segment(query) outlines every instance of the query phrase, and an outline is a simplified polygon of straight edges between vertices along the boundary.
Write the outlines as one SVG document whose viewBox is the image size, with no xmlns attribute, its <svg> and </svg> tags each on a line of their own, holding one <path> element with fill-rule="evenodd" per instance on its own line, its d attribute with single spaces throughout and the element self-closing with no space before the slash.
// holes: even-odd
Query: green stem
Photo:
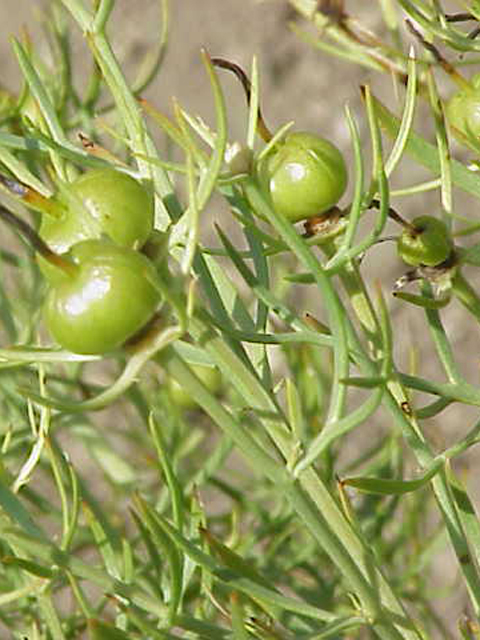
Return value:
<svg viewBox="0 0 480 640">
<path fill-rule="evenodd" d="M 105 571 L 81 560 L 69 553 L 63 551 L 53 543 L 27 534 L 17 529 L 5 528 L 2 531 L 2 538 L 14 547 L 18 547 L 21 552 L 25 553 L 48 566 L 55 566 L 64 571 L 68 571 L 77 577 L 91 582 L 97 585 L 106 592 L 131 601 L 136 606 L 143 610 L 163 619 L 167 612 L 166 606 L 158 597 L 154 597 L 140 586 L 138 582 L 130 584 L 126 584 L 113 578 Z"/>
<path fill-rule="evenodd" d="M 425 312 L 428 324 L 437 353 L 449 382 L 461 384 L 462 378 L 455 361 L 454 353 L 450 344 L 444 328 L 442 324 L 438 309 L 425 307 Z M 423 288 L 425 294 L 431 295 L 431 286 L 426 282 Z"/>
<path fill-rule="evenodd" d="M 348 377 L 349 369 L 349 358 L 345 330 L 345 310 L 331 281 L 319 261 L 310 248 L 298 234 L 290 222 L 274 212 L 256 182 L 252 179 L 247 179 L 243 185 L 245 193 L 252 206 L 253 210 L 270 222 L 303 265 L 313 276 L 330 317 L 329 325 L 332 329 L 332 334 L 334 345 L 334 380 L 340 381 Z M 345 407 L 347 392 L 346 385 L 339 382 L 333 385 L 331 401 L 328 414 L 328 423 L 334 423 L 343 416 Z"/>
<path fill-rule="evenodd" d="M 210 416 L 236 443 L 254 469 L 282 488 L 293 509 L 297 512 L 319 544 L 326 552 L 351 585 L 361 602 L 366 616 L 380 638 L 417 640 L 421 637 L 380 571 L 366 544 L 361 541 L 314 470 L 310 468 L 303 472 L 297 482 L 284 466 L 277 462 L 231 414 L 226 411 L 190 370 L 173 349 L 168 349 L 168 361 L 162 360 L 171 375 L 188 387 L 196 401 Z M 213 337 L 205 346 L 222 370 L 241 372 L 242 367 L 239 362 L 232 362 L 233 355 L 220 337 Z M 292 439 L 280 438 L 278 432 L 268 431 L 285 458 L 291 457 Z M 256 409 L 272 412 L 270 395 L 265 394 L 266 406 L 260 406 L 254 378 L 250 385 L 254 396 Z M 190 328 L 193 337 L 200 339 L 209 328 L 193 318 Z M 377 588 L 383 602 L 378 601 Z M 242 389 L 244 385 L 239 384 L 235 388 Z M 369 574 L 373 568 L 374 575 Z M 263 389 L 257 379 L 257 384 Z"/>
<path fill-rule="evenodd" d="M 465 278 L 459 269 L 452 280 L 452 292 L 456 295 L 459 300 L 474 316 L 480 323 L 480 299 L 478 295 Z"/>
<path fill-rule="evenodd" d="M 101 0 L 96 14 L 93 23 L 92 27 L 92 31 L 98 33 L 103 32 L 109 17 L 114 7 L 115 0 Z"/>
<path fill-rule="evenodd" d="M 432 479 L 432 487 L 441 512 L 467 586 L 476 615 L 480 615 L 480 575 L 470 549 L 459 515 L 460 508 L 451 489 L 446 475 L 443 471 Z M 422 467 L 426 468 L 434 462 L 434 456 L 414 417 L 406 415 L 401 406 L 410 401 L 399 379 L 396 375 L 389 384 L 383 400 Z M 355 292 L 359 299 L 353 309 L 360 312 L 359 319 L 363 327 L 370 318 L 371 303 L 368 298 L 363 282 L 357 272 L 345 272 L 342 276 L 342 282 L 351 296 Z M 349 324 L 349 339 L 350 347 L 359 357 L 359 364 L 365 376 L 378 376 L 380 372 L 377 364 L 366 356 L 362 345 L 352 326 Z M 480 304 L 476 295 L 459 272 L 456 277 L 458 289 L 464 297 L 463 301 L 467 299 L 475 310 L 475 314 L 480 320 Z M 368 338 L 372 340 L 376 351 L 381 351 L 380 333 L 367 332 Z M 460 385 L 449 385 L 455 387 Z"/>
<path fill-rule="evenodd" d="M 99 21 L 95 22 L 93 16 L 85 11 L 81 3 L 76 0 L 61 0 L 79 23 L 86 36 L 89 46 L 115 101 L 121 119 L 129 136 L 131 152 L 136 157 L 141 174 L 153 180 L 154 189 L 162 198 L 157 204 L 155 226 L 162 231 L 169 225 L 170 215 L 165 203 L 169 203 L 173 207 L 177 200 L 167 173 L 159 166 L 155 166 L 144 158 L 157 157 L 157 152 L 154 144 L 143 122 L 137 101 L 126 80 L 105 34 L 105 22 L 108 17 L 110 9 L 110 0 L 106 0 L 102 3 L 97 17 Z"/>
</svg>

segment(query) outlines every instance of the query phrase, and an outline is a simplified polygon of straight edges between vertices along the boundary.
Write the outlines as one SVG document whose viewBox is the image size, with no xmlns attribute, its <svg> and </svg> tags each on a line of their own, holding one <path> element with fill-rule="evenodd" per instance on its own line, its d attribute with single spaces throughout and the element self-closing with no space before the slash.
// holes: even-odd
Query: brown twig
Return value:
<svg viewBox="0 0 480 640">
<path fill-rule="evenodd" d="M 445 15 L 445 19 L 449 22 L 454 23 L 459 22 L 463 22 L 472 20 L 476 21 L 476 17 L 472 14 L 467 12 L 463 12 L 465 13 L 449 14 Z"/>
<path fill-rule="evenodd" d="M 251 83 L 245 71 L 237 64 L 220 57 L 211 58 L 211 62 L 214 66 L 231 71 L 241 83 L 245 93 L 247 104 L 250 107 L 251 95 Z M 257 113 L 257 127 L 258 133 L 265 142 L 269 142 L 272 138 L 272 134 L 266 125 L 259 105 Z"/>
<path fill-rule="evenodd" d="M 52 198 L 48 198 L 29 186 L 3 174 L 0 174 L 0 185 L 4 187 L 10 194 L 16 198 L 20 198 L 25 204 L 36 210 L 54 217 L 60 217 L 63 212 L 63 207 L 57 201 Z"/>
<path fill-rule="evenodd" d="M 343 24 L 347 18 L 347 15 L 344 9 L 344 4 L 343 0 L 318 0 L 317 10 L 325 16 L 335 22 L 339 25 Z"/>
<path fill-rule="evenodd" d="M 427 41 L 410 20 L 405 20 L 408 29 L 427 51 L 431 53 L 435 60 L 461 89 L 470 88 L 470 84 L 440 52 L 433 44 Z"/>
<path fill-rule="evenodd" d="M 37 253 L 54 266 L 62 270 L 70 275 L 76 270 L 76 266 L 69 260 L 61 256 L 53 251 L 30 225 L 8 209 L 0 204 L 0 217 L 8 224 L 12 227 L 17 229 Z"/>
<path fill-rule="evenodd" d="M 396 210 L 391 207 L 389 207 L 387 215 L 393 220 L 401 226 L 409 231 L 409 232 L 413 237 L 419 234 L 421 230 L 400 215 Z M 377 200 L 373 200 L 370 204 L 370 208 L 380 209 L 381 203 Z"/>
</svg>

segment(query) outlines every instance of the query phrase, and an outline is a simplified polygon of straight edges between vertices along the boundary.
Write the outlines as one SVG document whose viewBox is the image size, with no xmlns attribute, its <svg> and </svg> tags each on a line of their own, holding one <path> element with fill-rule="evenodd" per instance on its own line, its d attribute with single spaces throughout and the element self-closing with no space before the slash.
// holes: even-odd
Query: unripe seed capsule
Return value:
<svg viewBox="0 0 480 640">
<path fill-rule="evenodd" d="M 449 230 L 443 221 L 432 216 L 425 215 L 415 218 L 410 226 L 406 227 L 398 238 L 397 245 L 397 251 L 402 260 L 408 264 L 414 266 L 418 266 L 422 265 L 434 267 L 439 265 L 449 258 L 453 250 L 454 245 Z"/>
</svg>

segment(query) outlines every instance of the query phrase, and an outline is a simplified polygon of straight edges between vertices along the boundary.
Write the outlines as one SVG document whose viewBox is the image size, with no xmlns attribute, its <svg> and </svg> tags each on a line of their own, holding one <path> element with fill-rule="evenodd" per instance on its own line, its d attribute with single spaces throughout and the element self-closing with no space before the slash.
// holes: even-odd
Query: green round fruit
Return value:
<svg viewBox="0 0 480 640">
<path fill-rule="evenodd" d="M 415 218 L 412 223 L 412 228 L 405 228 L 399 237 L 397 243 L 397 251 L 402 260 L 408 264 L 414 266 L 437 266 L 449 258 L 453 250 L 454 245 L 449 230 L 443 221 L 432 216 L 425 215 Z"/>
<path fill-rule="evenodd" d="M 474 136 L 480 143 L 480 74 L 476 74 L 470 82 L 470 86 L 455 93 L 448 101 L 446 105 L 446 116 L 451 126 L 463 137 L 467 138 Z"/>
<path fill-rule="evenodd" d="M 127 174 L 111 168 L 91 170 L 82 175 L 69 186 L 68 201 L 64 195 L 60 200 L 64 206 L 64 213 L 59 218 L 44 214 L 39 231 L 39 236 L 58 254 L 66 253 L 74 245 L 84 240 L 106 236 L 120 246 L 138 249 L 145 243 L 153 229 L 154 215 L 153 198 L 147 189 L 139 182 Z M 40 258 L 39 263 L 46 276 L 52 275 L 49 266 Z"/>
<path fill-rule="evenodd" d="M 342 155 L 338 148 L 330 142 L 318 136 L 304 132 L 297 132 L 289 135 L 264 159 L 259 170 L 260 180 L 270 194 L 275 211 L 293 223 L 305 219 L 321 215 L 333 207 L 340 200 L 346 189 L 348 178 L 346 165 Z"/>
<path fill-rule="evenodd" d="M 207 388 L 210 391 L 214 394 L 218 393 L 221 387 L 222 379 L 220 372 L 217 367 L 197 364 L 198 365 L 190 365 L 191 369 Z M 186 410 L 194 409 L 198 406 L 196 402 L 188 391 L 172 378 L 168 378 L 168 384 L 170 396 L 175 404 L 180 408 Z"/>
<path fill-rule="evenodd" d="M 53 338 L 64 348 L 78 354 L 104 354 L 120 347 L 150 320 L 160 301 L 160 295 L 155 285 L 156 271 L 152 264 L 145 256 L 131 249 L 123 248 L 105 240 L 87 240 L 74 245 L 67 255 L 74 265 L 73 274 L 62 274 L 53 284 L 47 297 L 44 313 L 46 324 Z"/>
</svg>

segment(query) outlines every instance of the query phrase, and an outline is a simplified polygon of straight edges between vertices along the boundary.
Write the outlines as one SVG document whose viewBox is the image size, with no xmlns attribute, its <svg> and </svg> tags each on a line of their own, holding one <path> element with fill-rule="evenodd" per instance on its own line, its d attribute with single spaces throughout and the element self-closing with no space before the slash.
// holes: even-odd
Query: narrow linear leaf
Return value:
<svg viewBox="0 0 480 640">
<path fill-rule="evenodd" d="M 419 478 L 415 480 L 406 481 L 383 478 L 359 477 L 354 477 L 343 479 L 342 484 L 353 487 L 360 491 L 367 493 L 383 495 L 399 495 L 411 492 L 423 487 L 444 467 L 444 460 L 441 459 L 436 461 L 428 471 Z"/>
<path fill-rule="evenodd" d="M 416 159 L 419 163 L 432 171 L 436 176 L 440 175 L 441 169 L 437 147 L 429 143 L 417 134 L 411 132 L 405 146 L 406 152 Z M 478 174 L 472 171 L 459 162 L 451 159 L 451 174 L 453 183 L 461 189 L 479 198 L 480 198 L 480 181 L 478 178 Z M 388 135 L 393 138 L 397 136 L 400 126 L 400 121 L 378 98 L 371 96 L 374 103 L 377 116 L 381 126 Z"/>
<path fill-rule="evenodd" d="M 20 500 L 7 486 L 0 478 L 0 508 L 8 515 L 11 520 L 19 525 L 27 534 L 45 539 L 45 534 L 38 526 Z"/>
</svg>

